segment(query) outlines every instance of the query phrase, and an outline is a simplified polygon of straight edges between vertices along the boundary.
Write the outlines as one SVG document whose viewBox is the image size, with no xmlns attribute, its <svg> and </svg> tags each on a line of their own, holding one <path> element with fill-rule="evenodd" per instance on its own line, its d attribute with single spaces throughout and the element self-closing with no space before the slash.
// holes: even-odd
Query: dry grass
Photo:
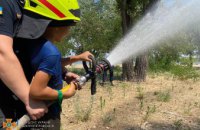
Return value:
<svg viewBox="0 0 200 130">
<path fill-rule="evenodd" d="M 124 83 L 117 81 L 114 82 L 115 86 L 114 87 L 106 86 L 102 87 L 97 85 L 97 94 L 93 98 L 91 102 L 90 87 L 86 86 L 80 91 L 72 98 L 68 100 L 63 101 L 62 128 L 64 130 L 103 130 L 107 129 L 114 130 L 177 130 L 200 130 L 200 86 L 200 81 L 194 82 L 189 80 L 183 81 L 173 79 L 173 77 L 169 75 L 161 75 L 157 76 L 149 76 L 146 82 L 141 84 L 131 83 L 126 82 Z M 86 118 L 82 121 L 80 117 L 86 114 Z M 160 94 L 162 100 L 159 100 L 158 94 Z M 142 101 L 142 107 L 140 106 Z"/>
</svg>

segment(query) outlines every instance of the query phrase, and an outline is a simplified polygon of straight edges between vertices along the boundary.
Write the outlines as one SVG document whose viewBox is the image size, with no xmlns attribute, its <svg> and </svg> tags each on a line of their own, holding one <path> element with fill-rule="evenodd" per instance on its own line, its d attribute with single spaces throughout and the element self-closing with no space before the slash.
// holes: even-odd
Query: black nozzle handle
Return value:
<svg viewBox="0 0 200 130">
<path fill-rule="evenodd" d="M 96 93 L 96 77 L 92 79 L 91 84 L 91 95 L 97 94 Z"/>
<path fill-rule="evenodd" d="M 106 69 L 108 69 L 104 71 L 110 70 L 109 71 L 110 75 L 110 81 L 113 86 L 113 74 L 114 76 L 113 72 L 113 68 L 109 61 L 106 59 L 101 60 L 106 63 L 107 67 Z"/>
<path fill-rule="evenodd" d="M 94 57 L 93 56 L 89 56 L 89 58 L 90 58 L 92 62 L 91 61 L 91 65 L 89 68 L 88 66 L 86 62 L 87 61 L 83 61 L 83 66 L 88 76 L 89 73 L 89 77 L 87 77 L 88 79 L 87 80 L 91 79 L 91 93 L 93 96 L 96 92 L 96 61 Z"/>
<path fill-rule="evenodd" d="M 91 65 L 92 68 L 91 69 L 92 71 L 96 71 L 96 61 L 94 57 L 92 56 L 87 57 L 93 61 L 91 63 L 92 67 Z M 83 61 L 83 66 L 87 74 L 89 71 L 90 71 L 88 66 L 86 62 L 87 61 Z"/>
</svg>

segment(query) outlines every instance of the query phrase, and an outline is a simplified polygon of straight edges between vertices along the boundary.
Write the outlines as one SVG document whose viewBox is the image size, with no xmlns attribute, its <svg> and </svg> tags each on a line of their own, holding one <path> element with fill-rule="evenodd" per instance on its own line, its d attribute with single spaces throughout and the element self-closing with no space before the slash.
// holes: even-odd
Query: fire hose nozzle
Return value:
<svg viewBox="0 0 200 130">
<path fill-rule="evenodd" d="M 100 61 L 99 62 L 96 67 L 96 72 L 100 74 L 105 72 L 108 71 L 109 71 L 110 75 L 110 81 L 113 86 L 112 80 L 113 82 L 113 67 L 107 59 L 104 59 Z"/>
<path fill-rule="evenodd" d="M 87 78 L 84 76 L 79 77 L 78 79 L 76 79 L 78 84 L 82 87 L 83 86 L 84 86 L 87 81 Z"/>
<path fill-rule="evenodd" d="M 104 59 L 98 62 L 96 61 L 94 57 L 90 57 L 90 58 L 92 61 L 90 64 L 90 66 L 87 65 L 85 61 L 83 61 L 83 66 L 86 72 L 86 75 L 82 77 L 80 77 L 80 84 L 84 84 L 86 82 L 90 79 L 91 79 L 91 93 L 93 96 L 96 92 L 96 79 L 97 73 L 100 74 L 105 73 L 103 72 L 109 71 L 110 75 L 110 81 L 113 86 L 112 80 L 113 82 L 113 68 L 110 63 L 107 59 Z"/>
<path fill-rule="evenodd" d="M 104 60 L 99 61 L 97 65 L 96 64 L 96 69 L 97 73 L 104 73 L 102 72 L 107 71 L 111 69 L 112 67 L 110 63 L 107 59 L 102 59 Z"/>
</svg>

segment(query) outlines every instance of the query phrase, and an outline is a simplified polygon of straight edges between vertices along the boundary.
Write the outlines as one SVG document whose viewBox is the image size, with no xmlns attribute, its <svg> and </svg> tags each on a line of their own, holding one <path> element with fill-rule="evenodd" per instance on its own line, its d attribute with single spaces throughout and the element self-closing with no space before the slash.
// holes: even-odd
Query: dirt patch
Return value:
<svg viewBox="0 0 200 130">
<path fill-rule="evenodd" d="M 91 98 L 89 85 L 84 87 L 81 91 L 77 92 L 75 96 L 67 100 L 63 101 L 62 126 L 62 130 L 103 130 L 107 129 L 112 130 L 180 130 L 191 130 L 200 130 L 200 86 L 199 88 L 200 81 L 193 82 L 192 80 L 182 81 L 175 79 L 170 75 L 161 75 L 157 76 L 152 76 L 148 77 L 146 82 L 141 84 L 116 81 L 114 82 L 115 86 L 114 87 L 107 85 L 103 87 L 99 85 L 97 87 L 97 94 Z"/>
</svg>

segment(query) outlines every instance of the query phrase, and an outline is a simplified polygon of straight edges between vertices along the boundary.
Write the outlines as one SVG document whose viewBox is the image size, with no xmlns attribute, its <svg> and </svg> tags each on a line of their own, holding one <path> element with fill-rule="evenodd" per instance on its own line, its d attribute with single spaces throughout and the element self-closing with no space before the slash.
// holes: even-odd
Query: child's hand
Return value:
<svg viewBox="0 0 200 130">
<path fill-rule="evenodd" d="M 77 89 L 77 85 L 73 82 L 71 82 L 69 88 L 67 89 L 63 89 L 62 93 L 63 91 L 63 95 L 65 99 L 68 98 L 69 98 L 75 95 Z"/>
<path fill-rule="evenodd" d="M 63 77 L 63 80 L 67 82 L 66 83 L 70 84 L 71 82 L 76 80 L 76 79 L 80 77 L 76 74 L 71 72 L 67 72 Z"/>
<path fill-rule="evenodd" d="M 78 56 L 80 60 L 84 61 L 88 61 L 92 62 L 90 58 L 88 57 L 90 56 L 94 57 L 93 54 L 92 55 L 89 51 L 85 51 L 87 52 L 82 53 L 79 55 Z"/>
</svg>

